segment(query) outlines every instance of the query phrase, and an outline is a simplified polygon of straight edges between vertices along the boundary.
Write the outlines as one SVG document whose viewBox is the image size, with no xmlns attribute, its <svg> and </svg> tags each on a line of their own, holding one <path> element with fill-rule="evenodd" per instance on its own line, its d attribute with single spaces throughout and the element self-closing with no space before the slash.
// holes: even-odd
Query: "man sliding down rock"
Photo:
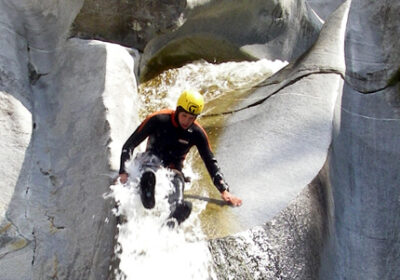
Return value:
<svg viewBox="0 0 400 280">
<path fill-rule="evenodd" d="M 204 98 L 199 92 L 185 90 L 178 99 L 176 110 L 165 109 L 152 114 L 145 119 L 128 139 L 123 146 L 119 174 L 119 179 L 122 184 L 126 183 L 128 179 L 128 174 L 125 168 L 125 164 L 130 158 L 135 147 L 148 138 L 146 151 L 138 156 L 143 163 L 141 172 L 140 187 L 140 194 L 142 203 L 145 208 L 150 209 L 155 206 L 155 189 L 156 179 L 155 172 L 162 166 L 170 169 L 174 174 L 171 180 L 174 187 L 174 191 L 168 198 L 171 208 L 171 213 L 169 218 L 175 218 L 179 224 L 189 217 L 192 209 L 191 202 L 183 200 L 183 194 L 185 181 L 187 181 L 182 171 L 184 159 L 192 146 L 196 146 L 205 164 L 214 184 L 221 194 L 223 200 L 235 206 L 241 206 L 242 200 L 229 192 L 229 186 L 225 181 L 217 162 L 212 152 L 207 135 L 205 131 L 196 120 L 197 116 L 202 112 L 204 105 Z"/>
</svg>

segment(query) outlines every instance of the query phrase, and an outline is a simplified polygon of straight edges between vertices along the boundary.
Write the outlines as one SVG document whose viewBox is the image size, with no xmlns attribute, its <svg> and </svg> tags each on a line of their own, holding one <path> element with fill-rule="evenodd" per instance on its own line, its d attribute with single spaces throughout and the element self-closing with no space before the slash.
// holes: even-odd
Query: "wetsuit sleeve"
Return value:
<svg viewBox="0 0 400 280">
<path fill-rule="evenodd" d="M 229 192 L 229 187 L 225 180 L 223 175 L 220 169 L 217 161 L 211 149 L 207 135 L 205 131 L 200 127 L 200 135 L 199 140 L 196 145 L 200 155 L 206 167 L 215 186 L 221 193 L 227 189 Z"/>
<path fill-rule="evenodd" d="M 152 133 L 154 126 L 154 119 L 149 117 L 142 122 L 128 139 L 123 146 L 120 161 L 120 165 L 119 174 L 123 173 L 127 173 L 125 168 L 125 164 L 130 158 L 133 153 L 134 149 L 142 142 Z"/>
</svg>

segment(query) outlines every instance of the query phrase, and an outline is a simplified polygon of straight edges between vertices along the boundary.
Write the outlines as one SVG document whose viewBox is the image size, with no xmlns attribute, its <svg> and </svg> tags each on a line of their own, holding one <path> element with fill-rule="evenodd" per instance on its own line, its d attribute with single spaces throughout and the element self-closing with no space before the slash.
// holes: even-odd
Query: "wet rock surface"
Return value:
<svg viewBox="0 0 400 280">
<path fill-rule="evenodd" d="M 294 1 L 290 3 L 283 1 L 268 1 L 252 0 L 250 1 L 210 1 L 203 5 L 199 6 L 188 12 L 185 23 L 174 32 L 155 38 L 146 45 L 141 63 L 141 79 L 147 80 L 166 68 L 175 67 L 194 60 L 203 59 L 213 63 L 218 62 L 247 60 L 265 58 L 291 61 L 298 57 L 313 44 L 317 37 L 322 24 L 317 17 L 303 1 Z"/>
<path fill-rule="evenodd" d="M 399 139 L 400 112 L 398 104 L 399 92 L 398 79 L 394 78 L 398 70 L 399 40 L 388 42 L 388 38 L 395 38 L 394 32 L 398 32 L 399 18 L 393 15 L 400 13 L 399 3 L 352 1 L 346 33 L 346 82 L 339 98 L 335 114 L 332 147 L 327 163 L 324 183 L 331 188 L 334 207 L 331 208 L 329 218 L 329 238 L 323 253 L 321 275 L 322 279 L 354 278 L 395 279 L 400 276 L 395 264 L 398 260 L 399 245 L 399 216 L 392 213 L 398 213 L 400 207 L 398 181 L 400 153 L 392 139 Z"/>
<path fill-rule="evenodd" d="M 106 0 L 99 1 L 95 0 L 85 0 L 83 6 L 74 22 L 72 26 L 71 35 L 86 39 L 87 38 L 103 40 L 116 43 L 143 51 L 144 48 L 149 41 L 156 36 L 169 32 L 175 29 L 180 25 L 183 18 L 183 12 L 186 7 L 186 1 L 181 0 L 163 1 L 154 0 L 150 1 L 139 0 L 134 1 Z"/>
<path fill-rule="evenodd" d="M 219 279 L 230 279 L 233 274 L 236 279 L 317 279 L 320 262 L 320 252 L 323 244 L 326 225 L 326 215 L 324 211 L 326 204 L 326 195 L 317 178 L 313 183 L 306 187 L 292 203 L 278 215 L 265 224 L 235 235 L 210 241 L 209 246 L 213 253 L 214 267 Z"/>
</svg>

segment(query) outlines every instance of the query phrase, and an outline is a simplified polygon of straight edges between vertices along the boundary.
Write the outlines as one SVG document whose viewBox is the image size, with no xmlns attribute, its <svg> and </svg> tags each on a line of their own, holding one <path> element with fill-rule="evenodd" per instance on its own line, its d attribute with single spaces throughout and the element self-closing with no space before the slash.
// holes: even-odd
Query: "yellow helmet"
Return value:
<svg viewBox="0 0 400 280">
<path fill-rule="evenodd" d="M 201 114 L 202 111 L 204 107 L 204 99 L 202 95 L 199 92 L 190 90 L 186 90 L 184 91 L 183 91 L 178 99 L 177 103 L 177 107 L 180 107 L 190 114 L 197 115 Z"/>
</svg>

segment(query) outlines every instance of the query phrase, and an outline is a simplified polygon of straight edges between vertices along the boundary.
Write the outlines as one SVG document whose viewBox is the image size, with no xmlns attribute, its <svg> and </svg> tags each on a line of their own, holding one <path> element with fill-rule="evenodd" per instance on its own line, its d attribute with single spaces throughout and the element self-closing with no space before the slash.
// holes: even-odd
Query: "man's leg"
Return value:
<svg viewBox="0 0 400 280">
<path fill-rule="evenodd" d="M 171 212 L 169 218 L 174 218 L 179 224 L 188 218 L 192 210 L 192 206 L 191 202 L 183 200 L 183 196 L 184 186 L 185 183 L 183 174 L 177 170 L 173 170 L 174 174 L 171 181 L 174 188 L 173 192 L 169 195 L 168 200 L 170 204 L 170 208 Z M 172 227 L 174 226 L 174 223 L 169 222 L 168 225 Z"/>
<path fill-rule="evenodd" d="M 156 177 L 155 172 L 160 168 L 161 164 L 160 160 L 155 156 L 147 152 L 139 155 L 137 159 L 138 159 L 142 166 L 143 171 L 141 176 L 140 183 L 140 192 L 141 200 L 143 205 L 146 209 L 150 209 L 154 208 L 155 204 L 155 193 Z"/>
<path fill-rule="evenodd" d="M 143 205 L 146 209 L 150 209 L 154 208 L 155 204 L 155 190 L 156 178 L 155 174 L 153 170 L 149 168 L 147 168 L 142 174 L 140 181 L 140 192 L 141 200 Z"/>
</svg>

